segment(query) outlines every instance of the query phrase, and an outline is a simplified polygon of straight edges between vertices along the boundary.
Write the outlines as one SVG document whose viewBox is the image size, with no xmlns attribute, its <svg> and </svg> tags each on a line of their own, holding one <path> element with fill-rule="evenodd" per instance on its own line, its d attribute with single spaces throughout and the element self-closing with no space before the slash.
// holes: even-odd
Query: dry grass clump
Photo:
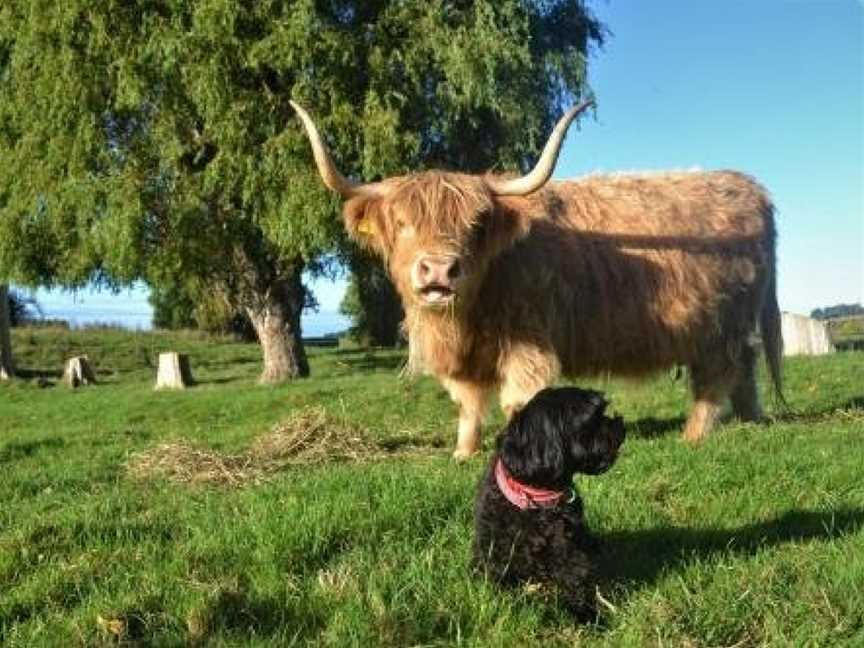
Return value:
<svg viewBox="0 0 864 648">
<path fill-rule="evenodd" d="M 190 485 L 217 485 L 230 487 L 258 483 L 290 465 L 307 465 L 335 461 L 366 461 L 384 456 L 386 452 L 368 438 L 364 429 L 330 418 L 322 407 L 314 407 L 301 410 L 263 435 L 254 440 L 249 449 L 238 454 L 230 454 L 199 448 L 185 441 L 161 444 L 147 451 L 134 454 L 127 463 L 127 473 L 134 479 L 143 480 L 159 478 Z"/>
<path fill-rule="evenodd" d="M 377 444 L 368 440 L 368 433 L 360 427 L 333 420 L 322 407 L 311 407 L 300 410 L 284 422 L 279 424 L 270 432 L 257 438 L 250 447 L 248 454 L 262 462 L 275 461 L 283 465 L 289 463 L 313 464 L 330 461 L 361 461 L 379 457 L 384 454 Z"/>
<path fill-rule="evenodd" d="M 263 466 L 257 464 L 246 452 L 235 455 L 197 448 L 186 441 L 160 444 L 149 450 L 132 455 L 127 463 L 127 474 L 135 480 L 166 479 L 174 482 L 195 485 L 211 485 L 234 486 L 260 482 L 269 471 Z"/>
</svg>

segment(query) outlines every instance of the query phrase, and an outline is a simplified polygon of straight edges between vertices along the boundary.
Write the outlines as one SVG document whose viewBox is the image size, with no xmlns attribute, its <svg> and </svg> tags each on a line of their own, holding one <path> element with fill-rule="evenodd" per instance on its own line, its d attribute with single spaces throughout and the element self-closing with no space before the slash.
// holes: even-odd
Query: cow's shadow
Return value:
<svg viewBox="0 0 864 648">
<path fill-rule="evenodd" d="M 628 531 L 617 531 L 602 535 L 598 566 L 604 580 L 629 586 L 650 585 L 665 571 L 683 567 L 695 560 L 705 559 L 717 554 L 732 554 L 740 556 L 750 556 L 765 548 L 792 542 L 819 540 L 827 541 L 855 533 L 864 526 L 864 508 L 844 508 L 836 510 L 792 510 L 771 519 L 734 528 L 697 528 L 673 527 Z"/>
<path fill-rule="evenodd" d="M 679 434 L 683 428 L 686 419 L 683 415 L 666 418 L 644 417 L 627 423 L 627 431 L 628 435 L 634 438 L 652 439 L 662 437 L 671 434 Z"/>
<path fill-rule="evenodd" d="M 761 420 L 760 424 L 769 426 L 773 423 L 802 423 L 819 422 L 838 411 L 844 411 L 864 409 L 864 396 L 857 396 L 838 404 L 832 404 L 809 411 L 799 411 L 789 408 L 776 413 L 770 414 Z M 667 435 L 680 433 L 684 426 L 686 419 L 684 415 L 665 418 L 645 417 L 628 422 L 628 435 L 634 438 L 642 438 L 649 439 L 662 437 Z M 738 421 L 730 413 L 726 413 L 721 420 L 722 425 Z"/>
<path fill-rule="evenodd" d="M 791 407 L 772 416 L 770 420 L 783 423 L 808 423 L 824 421 L 826 417 L 839 411 L 859 410 L 864 408 L 864 396 L 856 396 L 838 404 L 834 403 L 819 408 L 806 411 L 797 411 Z"/>
<path fill-rule="evenodd" d="M 378 353 L 374 353 L 374 349 L 365 349 L 360 351 L 350 350 L 341 350 L 336 352 L 337 364 L 353 371 L 399 370 L 403 368 L 406 362 L 405 357 L 401 354 L 383 355 Z"/>
</svg>

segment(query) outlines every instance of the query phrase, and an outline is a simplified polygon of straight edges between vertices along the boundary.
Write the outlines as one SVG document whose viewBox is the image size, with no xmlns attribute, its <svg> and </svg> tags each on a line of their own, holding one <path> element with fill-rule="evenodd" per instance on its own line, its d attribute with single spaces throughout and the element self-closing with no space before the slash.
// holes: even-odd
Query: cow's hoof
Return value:
<svg viewBox="0 0 864 648">
<path fill-rule="evenodd" d="M 452 455 L 453 459 L 458 462 L 464 462 L 470 459 L 477 454 L 476 450 L 467 450 L 458 448 L 454 450 Z"/>
</svg>

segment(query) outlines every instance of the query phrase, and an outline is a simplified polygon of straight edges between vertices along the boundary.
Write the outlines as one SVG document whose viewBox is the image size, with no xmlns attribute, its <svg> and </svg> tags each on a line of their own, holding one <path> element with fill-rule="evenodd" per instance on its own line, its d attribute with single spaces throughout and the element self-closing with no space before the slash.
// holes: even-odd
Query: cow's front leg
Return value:
<svg viewBox="0 0 864 648">
<path fill-rule="evenodd" d="M 452 398 L 459 405 L 459 415 L 457 441 L 456 448 L 453 453 L 454 459 L 461 461 L 470 457 L 480 449 L 483 420 L 486 412 L 490 387 L 476 383 L 446 379 L 442 382 Z"/>
<path fill-rule="evenodd" d="M 553 351 L 530 345 L 516 345 L 500 364 L 501 383 L 500 396 L 500 405 L 508 420 L 529 401 L 536 393 L 555 382 L 560 374 L 560 362 Z"/>
</svg>

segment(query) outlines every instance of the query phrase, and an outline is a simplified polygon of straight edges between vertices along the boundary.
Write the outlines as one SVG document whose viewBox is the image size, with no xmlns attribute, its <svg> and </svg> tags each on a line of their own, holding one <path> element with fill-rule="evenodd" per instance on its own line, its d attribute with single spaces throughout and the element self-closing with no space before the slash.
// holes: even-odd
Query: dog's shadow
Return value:
<svg viewBox="0 0 864 648">
<path fill-rule="evenodd" d="M 715 554 L 753 555 L 761 549 L 786 543 L 808 540 L 828 541 L 857 532 L 864 524 L 864 509 L 846 509 L 830 511 L 792 510 L 772 519 L 739 527 L 727 529 L 671 527 L 634 531 L 623 531 L 601 534 L 602 550 L 596 561 L 604 580 L 629 585 L 653 584 L 664 571 L 684 566 L 697 559 L 709 558 Z"/>
</svg>

